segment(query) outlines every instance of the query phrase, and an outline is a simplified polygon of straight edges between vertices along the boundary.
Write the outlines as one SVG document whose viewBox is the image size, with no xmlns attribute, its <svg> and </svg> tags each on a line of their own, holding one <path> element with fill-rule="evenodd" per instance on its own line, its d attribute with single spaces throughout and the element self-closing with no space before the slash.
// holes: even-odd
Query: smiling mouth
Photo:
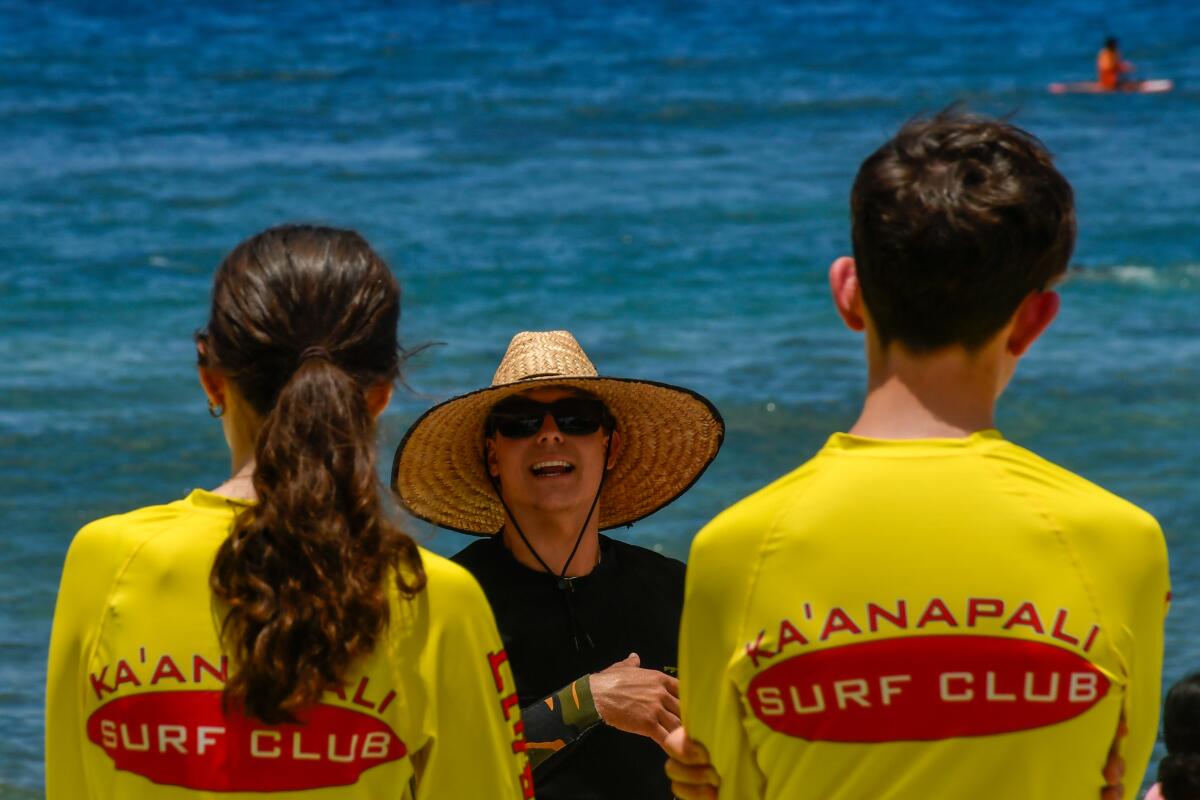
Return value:
<svg viewBox="0 0 1200 800">
<path fill-rule="evenodd" d="M 535 477 L 554 477 L 566 475 L 574 471 L 574 465 L 566 461 L 560 460 L 549 460 L 536 463 L 529 468 Z"/>
</svg>

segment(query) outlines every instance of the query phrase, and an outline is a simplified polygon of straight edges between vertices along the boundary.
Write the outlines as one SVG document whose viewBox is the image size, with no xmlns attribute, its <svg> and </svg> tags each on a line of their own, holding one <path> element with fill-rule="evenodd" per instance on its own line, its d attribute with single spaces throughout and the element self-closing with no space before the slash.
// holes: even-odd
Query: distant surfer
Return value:
<svg viewBox="0 0 1200 800">
<path fill-rule="evenodd" d="M 1119 93 L 1157 94 L 1173 91 L 1174 86 L 1173 80 L 1168 79 L 1135 80 L 1130 77 L 1135 70 L 1134 65 L 1122 59 L 1116 38 L 1110 36 L 1105 39 L 1104 45 L 1096 57 L 1096 81 L 1062 82 L 1050 83 L 1047 88 L 1051 94 L 1096 94 Z"/>
<path fill-rule="evenodd" d="M 1122 77 L 1134 71 L 1134 66 L 1122 59 L 1118 47 L 1118 40 L 1110 35 L 1105 41 L 1103 48 L 1098 53 L 1096 62 L 1097 70 L 1097 82 L 1102 91 L 1116 91 L 1122 88 L 1127 81 Z"/>
</svg>

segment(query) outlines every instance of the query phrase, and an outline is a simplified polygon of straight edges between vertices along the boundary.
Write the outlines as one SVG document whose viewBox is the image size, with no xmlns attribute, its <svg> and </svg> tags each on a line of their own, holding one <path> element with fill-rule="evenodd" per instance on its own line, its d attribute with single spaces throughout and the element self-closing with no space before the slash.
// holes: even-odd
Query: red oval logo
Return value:
<svg viewBox="0 0 1200 800">
<path fill-rule="evenodd" d="M 141 775 L 156 783 L 217 792 L 279 792 L 354 784 L 365 770 L 406 756 L 406 746 L 384 721 L 346 708 L 321 703 L 299 714 L 299 724 L 269 725 L 239 714 L 224 714 L 219 691 L 146 692 L 112 700 L 93 712 L 87 723 L 88 738 L 112 758 L 117 769 Z"/>
<path fill-rule="evenodd" d="M 811 741 L 850 742 L 927 741 L 958 737 L 991 735 L 1031 729 L 1066 721 L 1088 710 L 1106 696 L 1111 682 L 1088 660 L 1067 650 L 1041 642 L 988 636 L 961 635 L 904 637 L 853 644 L 795 656 L 773 665 L 753 678 L 746 693 L 755 717 L 777 732 Z"/>
</svg>

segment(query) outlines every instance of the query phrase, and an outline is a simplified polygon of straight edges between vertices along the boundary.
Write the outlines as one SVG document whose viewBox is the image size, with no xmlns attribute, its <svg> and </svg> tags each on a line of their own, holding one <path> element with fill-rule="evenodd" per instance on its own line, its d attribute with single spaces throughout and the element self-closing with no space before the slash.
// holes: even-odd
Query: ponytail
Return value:
<svg viewBox="0 0 1200 800">
<path fill-rule="evenodd" d="M 258 502 L 240 514 L 217 553 L 209 581 L 216 597 L 227 608 L 222 633 L 235 664 L 225 688 L 226 703 L 270 724 L 295 720 L 297 710 L 317 702 L 324 691 L 341 687 L 355 661 L 373 651 L 389 620 L 388 580 L 392 580 L 403 596 L 414 596 L 426 584 L 418 548 L 385 514 L 376 470 L 374 420 L 367 403 L 366 389 L 399 373 L 395 335 L 400 293 L 389 271 L 356 233 L 316 228 L 278 228 L 245 242 L 224 261 L 214 288 L 213 313 L 207 333 L 218 366 L 229 371 L 235 385 L 263 418 L 255 443 L 254 486 Z M 321 335 L 317 346 L 297 336 L 297 332 Z M 258 311 L 259 319 L 246 319 L 246 310 Z"/>
</svg>

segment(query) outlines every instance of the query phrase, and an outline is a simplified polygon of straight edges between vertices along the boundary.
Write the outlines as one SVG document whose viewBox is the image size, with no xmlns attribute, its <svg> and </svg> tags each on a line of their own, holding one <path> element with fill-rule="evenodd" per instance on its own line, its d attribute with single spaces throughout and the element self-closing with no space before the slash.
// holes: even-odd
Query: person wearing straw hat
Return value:
<svg viewBox="0 0 1200 800">
<path fill-rule="evenodd" d="M 512 340 L 489 386 L 451 399 L 427 411 L 407 432 L 394 457 L 392 485 L 403 505 L 412 515 L 448 529 L 483 537 L 452 558 L 476 576 L 491 604 L 515 675 L 538 798 L 671 798 L 660 744 L 679 723 L 678 686 L 674 674 L 684 578 L 683 563 L 599 533 L 646 518 L 685 492 L 713 461 L 724 438 L 724 423 L 714 405 L 694 391 L 658 382 L 601 376 L 572 335 L 565 331 L 518 333 Z"/>
</svg>

